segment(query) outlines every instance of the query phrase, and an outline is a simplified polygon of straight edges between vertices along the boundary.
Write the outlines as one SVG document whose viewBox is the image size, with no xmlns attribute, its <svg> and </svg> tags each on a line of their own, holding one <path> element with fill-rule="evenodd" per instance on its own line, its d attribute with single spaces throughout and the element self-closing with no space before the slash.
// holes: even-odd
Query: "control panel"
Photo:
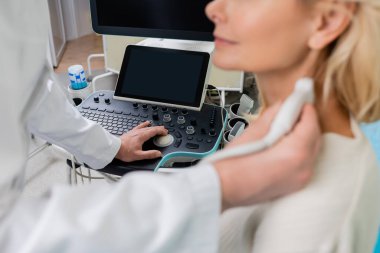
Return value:
<svg viewBox="0 0 380 253">
<path fill-rule="evenodd" d="M 170 133 L 166 136 L 157 136 L 144 143 L 143 150 L 160 150 L 164 156 L 160 159 L 146 160 L 126 163 L 116 159 L 110 164 L 100 171 L 117 175 L 122 175 L 128 172 L 139 170 L 156 171 L 161 167 L 167 168 L 174 167 L 185 167 L 191 165 L 206 156 L 215 152 L 219 147 L 227 117 L 227 111 L 219 106 L 204 104 L 200 111 L 195 111 L 171 107 L 160 106 L 152 104 L 143 104 L 113 99 L 114 91 L 97 91 L 91 95 L 77 107 L 83 116 L 101 125 L 112 134 L 119 136 L 145 121 L 150 121 L 152 126 L 164 126 Z"/>
</svg>

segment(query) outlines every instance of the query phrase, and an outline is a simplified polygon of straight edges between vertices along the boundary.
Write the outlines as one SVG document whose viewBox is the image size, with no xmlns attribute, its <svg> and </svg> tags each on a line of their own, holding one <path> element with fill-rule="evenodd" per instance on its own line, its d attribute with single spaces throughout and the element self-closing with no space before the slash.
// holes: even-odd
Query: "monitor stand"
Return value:
<svg viewBox="0 0 380 253">
<path fill-rule="evenodd" d="M 146 46 L 165 48 L 178 49 L 183 50 L 194 51 L 207 52 L 211 54 L 213 52 L 214 48 L 214 42 L 196 41 L 178 40 L 170 39 L 166 39 L 148 38 L 138 43 L 137 45 Z"/>
</svg>

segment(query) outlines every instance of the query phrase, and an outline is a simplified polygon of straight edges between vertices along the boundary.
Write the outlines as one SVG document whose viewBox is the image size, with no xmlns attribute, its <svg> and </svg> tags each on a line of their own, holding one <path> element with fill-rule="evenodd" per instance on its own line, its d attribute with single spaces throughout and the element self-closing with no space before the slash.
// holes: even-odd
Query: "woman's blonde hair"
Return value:
<svg viewBox="0 0 380 253">
<path fill-rule="evenodd" d="M 327 59 L 324 68 L 321 82 L 324 82 L 324 97 L 326 98 L 333 91 L 341 104 L 360 122 L 372 122 L 380 119 L 380 0 L 341 0 L 339 1 L 354 2 L 357 4 L 357 8 L 352 18 L 352 23 L 344 33 L 326 49 Z"/>
</svg>

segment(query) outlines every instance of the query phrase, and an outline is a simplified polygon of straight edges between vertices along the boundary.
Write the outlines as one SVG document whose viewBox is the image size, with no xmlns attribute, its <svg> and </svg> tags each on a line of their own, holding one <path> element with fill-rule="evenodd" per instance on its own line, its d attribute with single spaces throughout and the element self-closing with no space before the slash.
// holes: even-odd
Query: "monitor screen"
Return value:
<svg viewBox="0 0 380 253">
<path fill-rule="evenodd" d="M 94 31 L 100 34 L 121 35 L 129 36 L 162 38 L 175 39 L 212 41 L 213 24 L 208 19 L 205 13 L 205 7 L 212 0 L 117 0 L 90 0 L 93 27 Z"/>
<path fill-rule="evenodd" d="M 210 57 L 209 53 L 190 51 L 140 46 L 128 46 L 125 53 L 115 93 L 115 98 L 123 98 L 126 100 L 162 104 L 170 106 L 177 106 L 200 110 L 204 97 L 203 97 Z"/>
</svg>

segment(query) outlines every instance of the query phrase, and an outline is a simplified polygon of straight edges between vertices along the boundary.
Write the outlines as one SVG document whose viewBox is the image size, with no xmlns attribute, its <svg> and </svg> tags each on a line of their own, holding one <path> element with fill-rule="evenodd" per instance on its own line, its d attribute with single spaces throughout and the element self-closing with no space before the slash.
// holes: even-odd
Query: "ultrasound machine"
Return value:
<svg viewBox="0 0 380 253">
<path fill-rule="evenodd" d="M 121 1 L 111 0 L 90 0 L 93 27 L 95 31 L 101 34 L 153 37 L 137 45 L 130 45 L 126 48 L 115 91 L 95 91 L 77 107 L 83 116 L 101 125 L 112 134 L 119 136 L 141 123 L 149 120 L 153 126 L 164 126 L 170 133 L 166 136 L 157 136 L 146 142 L 143 146 L 143 150 L 156 149 L 162 151 L 163 157 L 159 159 L 138 161 L 126 163 L 116 159 L 100 171 L 117 175 L 122 175 L 128 172 L 137 170 L 154 171 L 191 166 L 201 159 L 213 153 L 219 148 L 227 118 L 227 111 L 220 106 L 204 103 L 210 64 L 210 55 L 213 49 L 212 36 L 213 26 L 204 14 L 204 9 L 209 1 L 147 0 L 141 1 L 130 0 Z"/>
</svg>

